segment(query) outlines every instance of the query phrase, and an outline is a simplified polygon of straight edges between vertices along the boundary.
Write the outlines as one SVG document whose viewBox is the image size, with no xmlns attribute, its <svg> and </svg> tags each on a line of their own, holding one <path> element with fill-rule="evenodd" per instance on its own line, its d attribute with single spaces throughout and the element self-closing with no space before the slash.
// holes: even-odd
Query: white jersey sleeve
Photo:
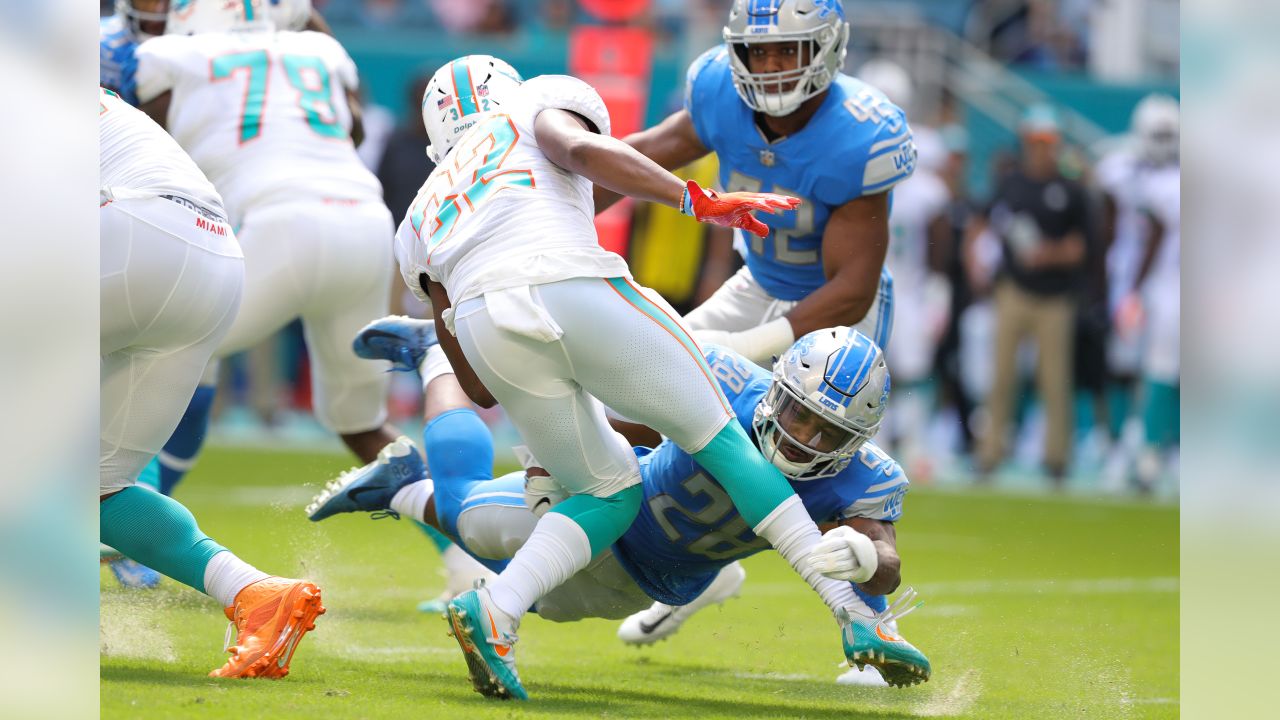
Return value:
<svg viewBox="0 0 1280 720">
<path fill-rule="evenodd" d="M 252 206 L 296 200 L 334 202 L 381 202 L 381 185 L 360 161 L 350 137 L 352 117 L 346 93 L 355 86 L 357 72 L 349 56 L 334 38 L 317 32 L 238 32 L 156 37 L 140 45 L 138 52 L 139 97 L 145 101 L 171 90 L 168 130 L 221 192 L 234 224 L 239 224 Z"/>
<path fill-rule="evenodd" d="M 543 110 L 550 108 L 567 110 L 581 115 L 595 125 L 598 132 L 603 135 L 611 135 L 611 123 L 609 114 L 603 100 L 595 89 L 580 79 L 564 75 L 546 75 L 532 78 L 521 86 L 521 91 L 524 96 L 529 98 L 531 121 Z"/>
<path fill-rule="evenodd" d="M 212 185 L 196 165 L 167 133 L 142 112 L 127 104 L 114 93 L 100 88 L 99 92 L 100 160 L 100 192 L 103 202 L 116 199 L 175 195 L 194 202 L 217 214 L 225 215 L 221 198 Z"/>
</svg>

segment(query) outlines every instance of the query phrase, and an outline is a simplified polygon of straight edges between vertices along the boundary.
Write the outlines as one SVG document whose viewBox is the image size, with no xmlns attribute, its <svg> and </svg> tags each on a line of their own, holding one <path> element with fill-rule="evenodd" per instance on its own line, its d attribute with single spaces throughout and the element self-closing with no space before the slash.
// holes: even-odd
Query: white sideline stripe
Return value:
<svg viewBox="0 0 1280 720">
<path fill-rule="evenodd" d="M 823 679 L 807 674 L 792 674 L 768 672 L 764 673 L 734 672 L 730 675 L 735 678 L 747 680 L 762 680 L 796 682 L 823 682 Z"/>
<path fill-rule="evenodd" d="M 1061 580 L 1016 580 L 986 581 L 982 580 L 930 583 L 921 583 L 917 587 L 923 593 L 971 595 L 986 594 L 1116 594 L 1142 592 L 1175 593 L 1179 591 L 1180 581 L 1178 577 L 1120 577 L 1112 578 Z"/>
</svg>

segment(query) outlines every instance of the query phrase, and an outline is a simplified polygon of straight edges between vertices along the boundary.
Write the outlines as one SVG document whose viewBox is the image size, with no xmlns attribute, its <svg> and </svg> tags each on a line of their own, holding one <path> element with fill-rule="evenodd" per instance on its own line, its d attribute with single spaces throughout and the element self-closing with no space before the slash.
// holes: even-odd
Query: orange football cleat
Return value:
<svg viewBox="0 0 1280 720">
<path fill-rule="evenodd" d="M 288 674 L 290 661 L 302 636 L 315 628 L 315 619 L 325 612 L 319 587 L 308 581 L 269 576 L 246 587 L 237 594 L 233 607 L 225 607 L 225 613 L 237 632 L 234 645 L 230 644 L 230 627 L 226 649 L 233 655 L 222 667 L 211 672 L 210 677 L 241 678 L 282 678 Z"/>
</svg>

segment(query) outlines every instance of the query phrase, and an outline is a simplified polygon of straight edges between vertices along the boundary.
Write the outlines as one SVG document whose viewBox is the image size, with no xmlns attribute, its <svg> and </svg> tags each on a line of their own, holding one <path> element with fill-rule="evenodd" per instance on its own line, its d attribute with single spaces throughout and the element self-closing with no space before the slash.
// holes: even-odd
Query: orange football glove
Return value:
<svg viewBox="0 0 1280 720">
<path fill-rule="evenodd" d="M 766 237 L 770 231 L 767 226 L 751 215 L 751 211 L 760 211 L 772 214 L 782 211 L 794 209 L 801 204 L 801 199 L 772 193 L 738 192 L 719 194 L 711 190 L 704 190 L 693 180 L 688 180 L 680 207 L 680 212 L 691 216 L 700 222 L 742 229 L 761 237 Z"/>
</svg>

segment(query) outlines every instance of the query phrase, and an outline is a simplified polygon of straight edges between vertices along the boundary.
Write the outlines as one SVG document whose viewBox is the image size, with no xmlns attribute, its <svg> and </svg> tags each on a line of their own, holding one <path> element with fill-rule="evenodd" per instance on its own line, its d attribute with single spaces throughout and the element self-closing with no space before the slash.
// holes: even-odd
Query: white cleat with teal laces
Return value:
<svg viewBox="0 0 1280 720">
<path fill-rule="evenodd" d="M 393 370 L 405 372 L 417 371 L 429 349 L 438 343 L 434 321 L 416 319 L 405 316 L 387 316 L 370 323 L 360 330 L 353 341 L 353 351 L 359 357 L 372 360 L 386 360 L 391 362 Z"/>
<path fill-rule="evenodd" d="M 850 665 L 862 669 L 869 666 L 878 670 L 884 681 L 895 687 L 905 687 L 927 681 L 931 674 L 931 666 L 926 656 L 892 629 L 898 620 L 918 607 L 920 603 L 912 604 L 918 593 L 908 587 L 885 611 L 871 618 L 842 610 L 840 620 L 844 653 Z"/>
<path fill-rule="evenodd" d="M 517 640 L 516 632 L 518 622 L 492 604 L 487 588 L 480 581 L 476 588 L 453 599 L 447 604 L 447 618 L 450 624 L 449 634 L 455 638 L 465 657 L 473 687 L 479 693 L 487 697 L 527 700 L 529 696 L 520 681 L 516 670 L 514 645 Z"/>
<path fill-rule="evenodd" d="M 319 521 L 336 514 L 354 512 L 374 512 L 376 517 L 400 517 L 390 507 L 391 500 L 400 489 L 425 477 L 425 465 L 411 441 L 404 435 L 381 449 L 376 460 L 364 466 L 346 471 L 338 479 L 329 482 L 305 509 L 311 521 Z"/>
</svg>

